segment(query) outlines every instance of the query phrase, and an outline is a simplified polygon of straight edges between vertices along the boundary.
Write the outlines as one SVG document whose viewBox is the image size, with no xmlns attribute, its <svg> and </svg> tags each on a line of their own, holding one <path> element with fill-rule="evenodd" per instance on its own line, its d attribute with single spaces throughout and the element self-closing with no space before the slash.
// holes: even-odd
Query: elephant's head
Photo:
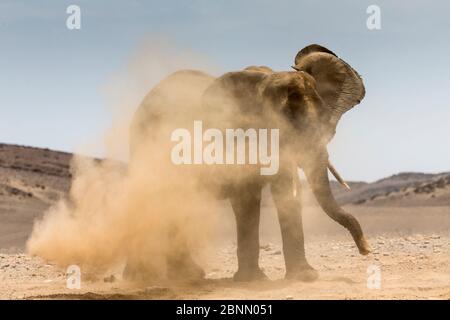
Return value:
<svg viewBox="0 0 450 320">
<path fill-rule="evenodd" d="M 298 72 L 272 72 L 265 79 L 260 87 L 263 100 L 273 105 L 275 109 L 279 109 L 290 118 L 290 122 L 299 129 L 307 129 L 309 124 L 324 143 L 328 143 L 334 135 L 338 121 L 345 112 L 361 102 L 365 94 L 364 84 L 360 76 L 353 68 L 331 51 L 321 46 L 315 44 L 305 47 L 296 54 L 294 69 Z M 253 70 L 254 66 L 247 69 Z M 316 125 L 320 125 L 319 131 Z"/>
</svg>

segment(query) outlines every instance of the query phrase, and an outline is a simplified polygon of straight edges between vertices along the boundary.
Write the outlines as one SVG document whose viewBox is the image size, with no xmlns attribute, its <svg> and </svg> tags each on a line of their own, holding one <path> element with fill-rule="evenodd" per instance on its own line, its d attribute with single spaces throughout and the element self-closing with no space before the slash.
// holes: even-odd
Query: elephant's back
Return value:
<svg viewBox="0 0 450 320">
<path fill-rule="evenodd" d="M 130 131 L 130 142 L 131 148 L 148 135 L 157 132 L 162 125 L 170 125 L 174 127 L 182 127 L 192 122 L 200 111 L 201 105 L 201 100 L 203 93 L 210 84 L 214 81 L 214 77 L 203 72 L 195 70 L 180 70 L 168 76 L 158 83 L 145 97 L 135 113 L 132 120 Z"/>
<path fill-rule="evenodd" d="M 156 115 L 162 115 L 164 114 L 177 117 L 186 116 L 190 109 L 198 109 L 201 105 L 201 97 L 208 86 L 214 81 L 214 77 L 200 71 L 194 70 L 181 70 L 170 75 L 158 83 L 144 98 L 135 115 L 136 121 L 145 123 L 149 120 L 147 116 Z"/>
</svg>

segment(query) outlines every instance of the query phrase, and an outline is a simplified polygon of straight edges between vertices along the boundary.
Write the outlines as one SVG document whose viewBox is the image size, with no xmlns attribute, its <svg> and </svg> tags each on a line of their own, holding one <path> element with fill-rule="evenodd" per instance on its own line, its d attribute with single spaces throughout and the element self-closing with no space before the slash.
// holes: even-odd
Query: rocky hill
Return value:
<svg viewBox="0 0 450 320">
<path fill-rule="evenodd" d="M 43 149 L 11 145 L 0 144 L 0 241 L 1 247 L 13 247 L 19 244 L 23 246 L 31 230 L 35 218 L 40 217 L 47 208 L 67 193 L 69 189 L 71 176 L 69 168 L 72 154 Z"/>
<path fill-rule="evenodd" d="M 348 191 L 339 186 L 337 183 L 333 183 L 333 189 L 339 201 L 343 204 L 349 204 L 375 206 L 450 206 L 450 172 L 434 174 L 416 173 L 409 172 L 407 173 L 400 173 L 377 181 L 372 183 L 350 183 L 352 190 Z"/>
</svg>

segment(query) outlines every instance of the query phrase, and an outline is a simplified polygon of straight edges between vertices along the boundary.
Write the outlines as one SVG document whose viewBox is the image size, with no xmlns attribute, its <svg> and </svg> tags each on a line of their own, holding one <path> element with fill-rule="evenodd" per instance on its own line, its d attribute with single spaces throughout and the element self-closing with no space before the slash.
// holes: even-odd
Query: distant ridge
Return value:
<svg viewBox="0 0 450 320">
<path fill-rule="evenodd" d="M 347 192 L 340 190 L 340 186 L 336 183 L 332 184 L 334 190 L 340 203 L 343 204 L 368 205 L 373 206 L 450 206 L 450 172 L 444 172 L 435 174 L 415 172 L 402 172 L 376 181 L 372 183 L 367 183 L 351 184 L 352 190 Z"/>
</svg>

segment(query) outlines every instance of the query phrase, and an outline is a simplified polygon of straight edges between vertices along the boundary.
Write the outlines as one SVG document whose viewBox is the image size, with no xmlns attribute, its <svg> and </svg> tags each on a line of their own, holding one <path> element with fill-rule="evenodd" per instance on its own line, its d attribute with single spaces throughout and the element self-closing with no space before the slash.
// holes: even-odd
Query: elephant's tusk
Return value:
<svg viewBox="0 0 450 320">
<path fill-rule="evenodd" d="M 294 173 L 292 180 L 293 196 L 295 199 L 297 196 L 297 189 L 296 176 Z"/>
<path fill-rule="evenodd" d="M 328 163 L 328 168 L 333 175 L 341 185 L 343 185 L 346 189 L 351 190 L 350 186 L 346 183 L 336 170 L 333 165 L 329 162 Z"/>
</svg>

